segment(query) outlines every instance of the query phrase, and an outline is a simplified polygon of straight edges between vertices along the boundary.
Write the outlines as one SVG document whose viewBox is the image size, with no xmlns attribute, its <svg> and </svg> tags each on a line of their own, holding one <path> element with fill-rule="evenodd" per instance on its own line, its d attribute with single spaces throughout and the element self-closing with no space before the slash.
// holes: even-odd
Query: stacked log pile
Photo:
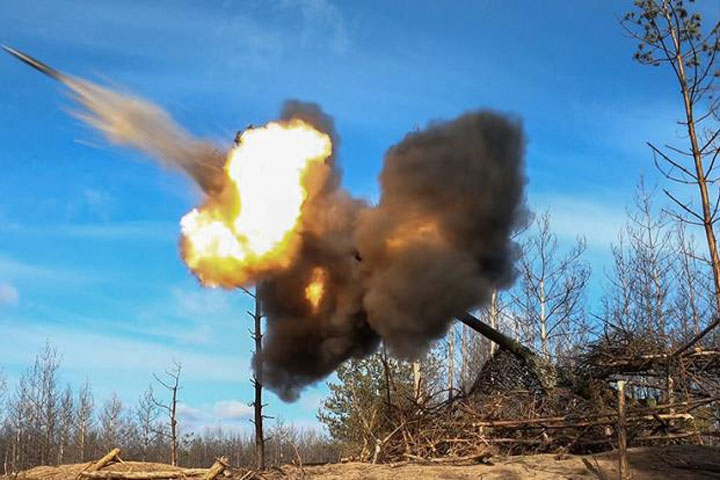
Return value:
<svg viewBox="0 0 720 480">
<path fill-rule="evenodd" d="M 27 480 L 164 480 L 218 480 L 222 478 L 230 478 L 234 480 L 271 480 L 279 477 L 274 472 L 260 471 L 231 466 L 226 457 L 218 458 L 210 468 L 184 468 L 164 464 L 130 461 L 124 462 L 120 456 L 121 452 L 120 448 L 114 448 L 99 460 L 86 464 L 64 465 L 56 467 L 37 467 L 19 474 L 15 478 Z"/>
</svg>

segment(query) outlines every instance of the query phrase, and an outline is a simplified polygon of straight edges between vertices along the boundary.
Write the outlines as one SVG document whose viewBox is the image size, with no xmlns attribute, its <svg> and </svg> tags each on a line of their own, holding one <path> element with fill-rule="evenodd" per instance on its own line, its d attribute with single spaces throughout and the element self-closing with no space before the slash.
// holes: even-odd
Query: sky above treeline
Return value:
<svg viewBox="0 0 720 480">
<path fill-rule="evenodd" d="M 499 0 L 447 2 L 420 1 L 376 2 L 316 0 L 215 1 L 5 0 L 0 7 L 0 41 L 31 54 L 59 69 L 157 102 L 191 132 L 229 146 L 237 129 L 275 119 L 285 98 L 318 102 L 335 119 L 341 142 L 338 152 L 346 186 L 354 195 L 376 201 L 384 152 L 411 130 L 476 109 L 489 108 L 521 118 L 527 132 L 528 203 L 537 211 L 550 208 L 554 230 L 565 245 L 585 235 L 594 272 L 592 298 L 600 293 L 611 242 L 615 240 L 639 176 L 644 173 L 652 185 L 658 179 L 645 141 L 663 144 L 678 139 L 680 103 L 668 71 L 639 66 L 631 60 L 636 43 L 626 36 L 617 22 L 633 1 Z M 204 425 L 248 426 L 250 386 L 249 300 L 243 293 L 203 289 L 188 272 L 178 254 L 179 218 L 202 200 L 197 187 L 179 173 L 167 171 L 135 152 L 111 146 L 68 113 L 73 107 L 61 86 L 5 55 L 0 57 L 0 361 L 12 383 L 48 339 L 62 354 L 64 379 L 75 385 L 89 379 L 100 402 L 114 390 L 130 404 L 174 358 L 184 363 L 182 407 L 186 428 Z M 315 412 L 327 388 L 321 385 L 308 389 L 297 403 L 287 406 L 270 394 L 268 413 L 302 425 L 316 425 Z M 697 1 L 708 20 L 720 18 L 720 1 Z"/>
</svg>

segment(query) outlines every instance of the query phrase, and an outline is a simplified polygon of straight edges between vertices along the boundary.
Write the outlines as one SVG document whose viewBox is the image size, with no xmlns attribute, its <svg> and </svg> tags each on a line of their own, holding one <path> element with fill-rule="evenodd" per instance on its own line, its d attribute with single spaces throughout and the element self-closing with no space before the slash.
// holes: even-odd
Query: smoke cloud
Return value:
<svg viewBox="0 0 720 480">
<path fill-rule="evenodd" d="M 371 328 L 380 335 L 393 354 L 403 358 L 412 358 L 422 353 L 432 340 L 442 336 L 455 316 L 486 301 L 492 289 L 508 287 L 514 278 L 513 264 L 517 253 L 510 234 L 528 218 L 523 204 L 525 180 L 523 165 L 524 138 L 518 122 L 490 112 L 468 113 L 451 122 L 433 125 L 423 131 L 410 134 L 400 143 L 388 151 L 380 178 L 382 195 L 378 207 L 361 211 L 354 236 L 362 259 L 362 276 L 364 284 L 363 306 Z"/>
<path fill-rule="evenodd" d="M 166 166 L 181 169 L 191 176 L 205 192 L 211 194 L 221 192 L 224 182 L 222 168 L 226 160 L 227 153 L 210 142 L 199 140 L 177 125 L 169 114 L 156 105 L 139 98 L 119 93 L 85 80 L 64 76 L 59 79 L 72 90 L 75 99 L 84 107 L 84 111 L 74 112 L 75 116 L 102 132 L 109 142 L 138 149 L 152 156 Z"/>
<path fill-rule="evenodd" d="M 304 386 L 324 378 L 348 358 L 368 356 L 382 339 L 394 355 L 407 359 L 417 357 L 446 332 L 453 317 L 486 301 L 493 288 L 506 288 L 513 280 L 516 249 L 510 234 L 525 222 L 523 153 L 525 140 L 519 122 L 491 112 L 477 112 L 413 133 L 388 151 L 380 178 L 382 189 L 379 205 L 373 207 L 353 198 L 339 187 L 341 181 L 334 156 L 327 162 L 323 188 L 303 206 L 303 249 L 292 267 L 262 282 L 259 292 L 268 323 L 262 359 L 253 360 L 257 369 L 262 361 L 263 382 L 286 400 L 294 400 Z M 287 102 L 281 118 L 302 118 L 337 140 L 332 121 L 317 105 Z M 328 289 L 319 311 L 314 312 L 304 297 L 304 288 L 309 282 L 314 268 L 320 266 L 329 273 Z"/>
</svg>

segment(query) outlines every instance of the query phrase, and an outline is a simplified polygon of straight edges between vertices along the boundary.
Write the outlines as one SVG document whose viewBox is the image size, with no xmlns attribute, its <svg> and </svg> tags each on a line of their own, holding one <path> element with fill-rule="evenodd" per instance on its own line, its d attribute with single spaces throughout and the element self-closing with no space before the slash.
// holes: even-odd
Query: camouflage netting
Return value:
<svg viewBox="0 0 720 480">
<path fill-rule="evenodd" d="M 526 361 L 500 348 L 491 359 L 484 364 L 473 385 L 471 391 L 473 395 L 485 396 L 505 392 L 524 390 L 540 394 L 543 390 L 543 386 L 536 373 L 527 365 Z"/>
</svg>

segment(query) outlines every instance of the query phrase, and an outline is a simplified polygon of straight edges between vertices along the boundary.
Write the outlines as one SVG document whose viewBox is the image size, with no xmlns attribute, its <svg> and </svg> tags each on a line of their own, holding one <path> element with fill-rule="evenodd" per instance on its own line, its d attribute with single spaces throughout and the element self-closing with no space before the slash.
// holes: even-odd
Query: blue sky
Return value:
<svg viewBox="0 0 720 480">
<path fill-rule="evenodd" d="M 655 178 L 645 141 L 666 142 L 678 135 L 679 102 L 667 71 L 641 67 L 631 61 L 635 43 L 623 35 L 617 20 L 633 2 L 617 0 L 475 1 L 442 2 L 422 1 L 375 2 L 317 0 L 215 1 L 5 0 L 0 8 L 0 41 L 25 51 L 66 72 L 106 83 L 159 103 L 190 131 L 228 145 L 236 129 L 274 119 L 284 98 L 316 101 L 335 117 L 341 138 L 340 153 L 345 185 L 356 195 L 374 199 L 384 151 L 412 128 L 478 108 L 491 108 L 522 117 L 528 136 L 529 203 L 536 209 L 551 208 L 557 233 L 565 243 L 586 235 L 598 292 L 610 242 L 614 240 L 639 174 Z M 187 427 L 221 421 L 226 425 L 245 425 L 250 397 L 247 298 L 240 292 L 203 290 L 182 264 L 177 249 L 179 218 L 200 201 L 199 191 L 182 175 L 162 169 L 135 152 L 112 147 L 66 113 L 72 105 L 60 86 L 7 56 L 0 58 L 0 362 L 12 381 L 48 339 L 63 353 L 63 378 L 75 384 L 89 378 L 100 400 L 114 390 L 131 403 L 174 357 L 185 365 L 183 399 Z M 296 404 L 285 405 L 271 395 L 268 413 L 311 426 L 325 387 L 310 388 Z M 709 0 L 697 2 L 708 17 L 719 18 L 720 3 Z"/>
</svg>

